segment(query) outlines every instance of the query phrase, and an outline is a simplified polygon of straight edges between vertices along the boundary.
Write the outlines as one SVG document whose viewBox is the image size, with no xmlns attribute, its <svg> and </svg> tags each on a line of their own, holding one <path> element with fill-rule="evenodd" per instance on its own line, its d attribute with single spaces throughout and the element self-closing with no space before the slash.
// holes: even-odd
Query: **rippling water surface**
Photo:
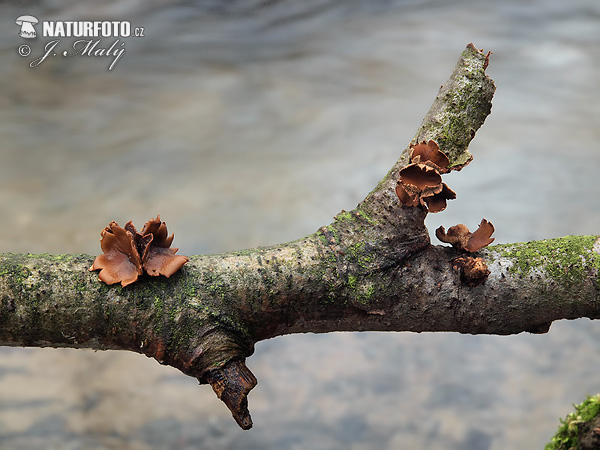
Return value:
<svg viewBox="0 0 600 450">
<path fill-rule="evenodd" d="M 2 22 L 0 37 L 0 203 L 2 252 L 98 253 L 99 231 L 110 221 L 142 223 L 158 212 L 176 234 L 175 241 L 185 254 L 225 251 L 288 241 L 313 232 L 342 209 L 352 209 L 385 174 L 412 137 L 467 42 L 493 52 L 488 72 L 498 84 L 492 114 L 471 145 L 474 163 L 448 180 L 459 196 L 446 211 L 426 219 L 430 229 L 462 222 L 474 227 L 484 217 L 495 223 L 497 243 L 599 232 L 600 5 L 593 1 L 375 1 L 189 1 L 174 5 L 161 1 L 60 2 L 49 1 L 0 3 Z M 345 333 L 288 336 L 259 343 L 248 364 L 260 380 L 249 398 L 255 426 L 251 432 L 241 432 L 211 389 L 139 355 L 117 352 L 35 349 L 0 349 L 0 447 L 7 448 L 99 449 L 204 448 L 341 449 L 385 448 L 472 449 L 542 448 L 572 404 L 599 390 L 598 324 L 583 320 L 554 324 L 548 335 L 464 336 L 455 334 Z M 42 39 L 32 40 L 33 55 L 20 58 L 16 49 L 25 42 L 13 20 L 26 13 L 44 20 L 127 20 L 146 29 L 144 38 L 126 38 L 126 53 L 109 72 L 111 57 L 52 57 L 33 69 L 27 64 L 42 53 Z"/>
</svg>

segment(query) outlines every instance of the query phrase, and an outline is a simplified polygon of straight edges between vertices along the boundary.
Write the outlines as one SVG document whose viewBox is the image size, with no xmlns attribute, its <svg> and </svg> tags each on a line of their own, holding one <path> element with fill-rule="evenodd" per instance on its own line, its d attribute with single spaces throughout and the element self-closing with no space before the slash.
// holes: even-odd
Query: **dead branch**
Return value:
<svg viewBox="0 0 600 450">
<path fill-rule="evenodd" d="M 138 281 L 124 288 L 118 285 L 107 286 L 88 270 L 95 257 L 88 255 L 57 255 L 0 254 L 0 345 L 131 350 L 142 353 L 210 385 L 229 408 L 238 424 L 246 430 L 252 426 L 247 406 L 247 395 L 257 382 L 244 363 L 258 341 L 279 335 L 304 332 L 359 331 L 455 331 L 463 333 L 509 334 L 523 332 L 546 332 L 553 320 L 598 316 L 598 277 L 600 245 L 596 237 L 576 237 L 489 247 L 471 256 L 449 246 L 431 246 L 425 223 L 426 207 L 401 205 L 395 192 L 400 171 L 411 163 L 409 145 L 391 170 L 354 210 L 340 212 L 332 223 L 297 241 L 275 246 L 221 254 L 196 256 L 171 278 L 142 276 Z M 448 157 L 450 168 L 461 169 L 473 158 L 466 148 L 491 110 L 494 83 L 485 73 L 489 57 L 470 44 L 461 56 L 451 77 L 441 88 L 412 143 L 434 140 Z"/>
</svg>

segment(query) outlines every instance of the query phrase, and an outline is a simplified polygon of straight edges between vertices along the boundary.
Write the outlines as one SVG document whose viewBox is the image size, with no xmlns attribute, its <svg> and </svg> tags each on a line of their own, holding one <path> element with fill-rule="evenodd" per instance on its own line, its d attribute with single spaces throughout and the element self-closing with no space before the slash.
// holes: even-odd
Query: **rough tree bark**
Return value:
<svg viewBox="0 0 600 450">
<path fill-rule="evenodd" d="M 385 331 L 454 331 L 464 333 L 510 334 L 524 331 L 545 333 L 554 319 L 598 318 L 600 243 L 596 236 L 574 237 L 490 247 L 477 253 L 486 261 L 491 273 L 483 282 L 473 283 L 452 263 L 462 254 L 451 247 L 431 245 L 424 223 L 426 213 L 418 207 L 402 207 L 394 191 L 399 171 L 410 162 L 406 149 L 391 170 L 354 210 L 338 213 L 334 222 L 301 239 L 286 244 L 229 253 L 193 257 L 183 269 L 169 279 L 145 277 L 127 288 L 99 283 L 97 274 L 87 271 L 95 257 L 87 255 L 64 255 L 0 254 L 0 345 L 131 350 L 142 353 L 212 386 L 244 430 L 252 426 L 247 406 L 247 394 L 257 382 L 244 363 L 257 341 L 288 333 L 374 330 Z M 449 157 L 451 165 L 462 166 L 472 158 L 466 148 L 490 112 L 495 85 L 485 73 L 489 58 L 470 44 L 461 56 L 451 77 L 441 89 L 412 142 L 434 139 Z"/>
</svg>

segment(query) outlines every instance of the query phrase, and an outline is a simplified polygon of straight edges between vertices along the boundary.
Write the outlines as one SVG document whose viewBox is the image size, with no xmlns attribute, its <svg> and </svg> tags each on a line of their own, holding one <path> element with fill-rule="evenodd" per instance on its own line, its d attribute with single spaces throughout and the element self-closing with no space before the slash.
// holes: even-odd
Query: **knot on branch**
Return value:
<svg viewBox="0 0 600 450">
<path fill-rule="evenodd" d="M 256 379 L 244 363 L 245 358 L 254 352 L 254 343 L 241 333 L 209 322 L 203 324 L 195 311 L 189 309 L 176 312 L 177 318 L 173 324 L 165 321 L 141 343 L 141 351 L 147 356 L 155 359 L 161 364 L 175 367 L 185 374 L 194 377 L 202 384 L 210 384 L 219 398 L 227 405 L 237 423 L 246 431 L 253 425 L 248 408 L 247 394 L 256 384 Z"/>
</svg>

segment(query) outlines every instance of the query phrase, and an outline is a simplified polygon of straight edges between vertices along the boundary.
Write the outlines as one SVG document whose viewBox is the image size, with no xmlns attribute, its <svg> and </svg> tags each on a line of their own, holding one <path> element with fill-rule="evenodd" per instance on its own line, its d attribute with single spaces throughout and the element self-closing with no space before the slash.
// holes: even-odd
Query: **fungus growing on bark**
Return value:
<svg viewBox="0 0 600 450">
<path fill-rule="evenodd" d="M 176 248 L 170 248 L 174 235 L 168 236 L 166 224 L 158 217 L 147 222 L 139 233 L 131 221 L 123 228 L 113 221 L 101 232 L 101 247 L 104 253 L 96 258 L 89 270 L 100 270 L 99 279 L 107 284 L 112 284 L 120 282 L 123 287 L 135 282 L 144 270 L 151 276 L 163 275 L 169 277 L 182 267 L 190 259 L 185 256 L 174 254 L 180 249 Z"/>
<path fill-rule="evenodd" d="M 96 258 L 89 271 L 100 270 L 99 276 L 100 280 L 109 285 L 120 282 L 123 287 L 135 282 L 143 272 L 141 260 L 138 253 L 132 233 L 119 226 L 116 222 L 112 221 L 101 233 L 101 248 L 104 253 Z"/>
<path fill-rule="evenodd" d="M 426 192 L 430 191 L 437 192 L 440 190 L 442 182 L 441 176 L 435 168 L 421 163 L 414 163 L 407 166 L 400 171 L 400 183 L 413 186 L 422 192 Z"/>
<path fill-rule="evenodd" d="M 416 206 L 420 205 L 425 206 L 422 198 L 441 192 L 442 186 L 441 175 L 433 168 L 424 164 L 416 164 L 414 163 L 407 166 L 400 171 L 400 177 L 397 184 L 396 193 L 403 204 L 407 206 Z"/>
<path fill-rule="evenodd" d="M 180 249 L 176 248 L 170 248 L 174 235 L 168 237 L 166 223 L 160 221 L 160 215 L 156 219 L 152 219 L 145 224 L 141 233 L 142 238 L 150 235 L 154 237 L 146 245 L 142 254 L 143 267 L 149 275 L 154 276 L 163 275 L 168 277 L 179 270 L 189 259 L 188 257 L 174 254 Z"/>
<path fill-rule="evenodd" d="M 466 225 L 459 224 L 449 228 L 447 233 L 442 225 L 436 231 L 436 236 L 440 241 L 451 244 L 455 248 L 469 252 L 475 252 L 492 243 L 495 239 L 490 237 L 494 231 L 494 226 L 483 218 L 477 230 L 471 233 Z"/>
<path fill-rule="evenodd" d="M 410 153 L 411 163 L 400 171 L 396 189 L 396 194 L 403 205 L 411 207 L 419 206 L 431 213 L 440 212 L 446 208 L 447 200 L 456 198 L 456 193 L 442 182 L 441 174 L 449 172 L 449 159 L 439 148 L 438 144 L 432 140 L 410 145 Z"/>
<path fill-rule="evenodd" d="M 448 170 L 449 160 L 445 153 L 440 150 L 438 145 L 434 140 L 429 140 L 427 143 L 424 141 L 420 143 L 410 145 L 411 150 L 410 155 L 412 163 L 424 163 L 433 167 L 441 173 L 447 173 L 451 170 L 449 168 Z"/>
<path fill-rule="evenodd" d="M 406 206 L 420 206 L 432 213 L 439 212 L 446 208 L 446 200 L 456 198 L 456 194 L 444 183 L 442 183 L 441 176 L 437 169 L 429 165 L 420 163 L 414 163 L 407 166 L 400 171 L 400 178 L 397 183 L 396 189 L 396 193 L 402 204 Z"/>
<path fill-rule="evenodd" d="M 428 197 L 425 197 L 424 200 L 428 207 L 429 212 L 434 213 L 443 211 L 447 205 L 447 200 L 456 199 L 456 193 L 451 189 L 444 183 L 442 183 L 442 190 L 438 193 Z"/>
<path fill-rule="evenodd" d="M 461 256 L 452 261 L 452 267 L 460 273 L 461 282 L 472 287 L 482 284 L 486 280 L 490 273 L 487 264 L 483 258 L 470 256 Z"/>
</svg>

